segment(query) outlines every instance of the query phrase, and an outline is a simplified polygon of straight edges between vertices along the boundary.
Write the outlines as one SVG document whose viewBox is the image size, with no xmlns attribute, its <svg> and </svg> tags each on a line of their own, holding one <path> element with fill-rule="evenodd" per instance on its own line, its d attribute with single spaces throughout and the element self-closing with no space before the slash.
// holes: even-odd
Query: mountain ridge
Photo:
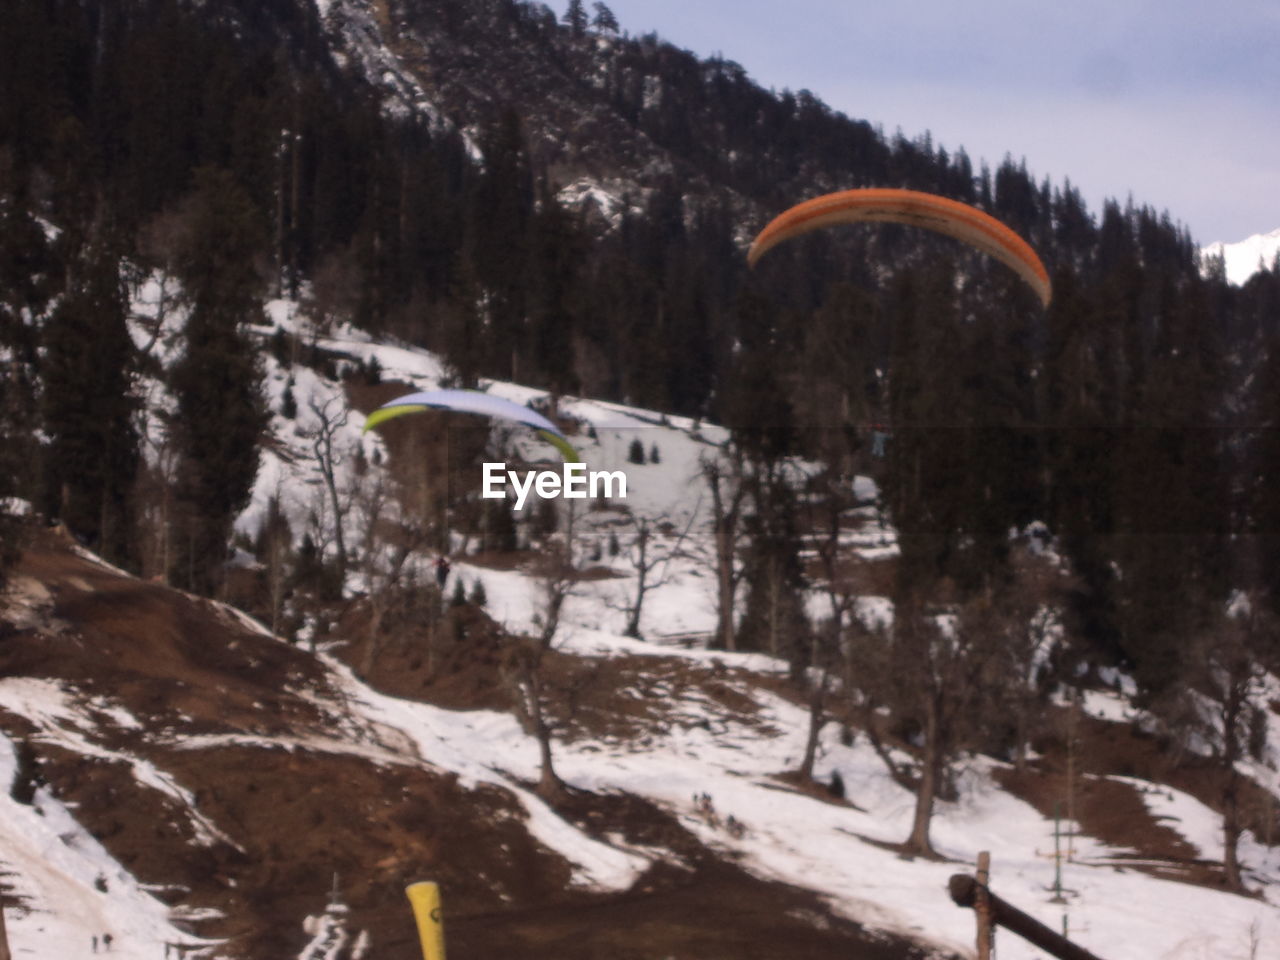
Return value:
<svg viewBox="0 0 1280 960">
<path fill-rule="evenodd" d="M 1280 227 L 1267 233 L 1255 234 L 1237 242 L 1215 242 L 1202 249 L 1203 255 L 1211 260 L 1221 257 L 1224 263 L 1226 277 L 1229 282 L 1240 286 L 1257 272 L 1271 268 L 1280 252 Z"/>
</svg>

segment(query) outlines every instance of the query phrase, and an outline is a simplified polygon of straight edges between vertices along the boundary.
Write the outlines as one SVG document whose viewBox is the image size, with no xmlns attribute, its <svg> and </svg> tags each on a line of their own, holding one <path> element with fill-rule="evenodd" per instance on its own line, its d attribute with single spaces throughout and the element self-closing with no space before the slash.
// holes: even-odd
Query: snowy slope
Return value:
<svg viewBox="0 0 1280 960">
<path fill-rule="evenodd" d="M 964 777 L 961 800 L 942 806 L 933 835 L 949 863 L 910 862 L 879 845 L 899 841 L 909 832 L 913 797 L 888 779 L 882 763 L 865 743 L 843 747 L 834 729 L 824 738 L 820 778 L 839 770 L 856 810 L 786 789 L 772 775 L 795 765 L 803 748 L 804 710 L 756 688 L 742 673 L 732 684 L 761 707 L 754 723 L 745 724 L 707 700 L 690 699 L 678 705 L 680 719 L 664 737 L 647 743 L 584 740 L 557 747 L 559 771 L 575 786 L 598 791 L 620 790 L 650 798 L 675 812 L 710 845 L 736 857 L 760 875 L 819 891 L 841 912 L 873 927 L 919 938 L 962 953 L 972 938 L 972 916 L 952 905 L 946 892 L 947 877 L 973 863 L 979 850 L 992 850 L 995 885 L 1002 895 L 1057 930 L 1065 914 L 1078 942 L 1108 958 L 1247 958 L 1250 930 L 1259 932 L 1262 957 L 1280 948 L 1280 887 L 1268 887 L 1266 900 L 1257 901 L 1114 868 L 1106 857 L 1121 853 L 1085 838 L 1075 840 L 1076 862 L 1065 866 L 1064 885 L 1073 892 L 1066 907 L 1049 903 L 1054 879 L 1052 825 L 1030 807 L 993 787 L 988 775 L 993 763 L 975 758 Z M 492 777 L 495 767 L 524 781 L 537 778 L 537 748 L 507 717 L 459 715 L 374 694 L 346 678 L 350 700 L 362 714 L 403 730 L 422 746 L 424 755 L 471 776 Z M 1164 789 L 1150 802 L 1209 857 L 1221 831 L 1215 814 L 1185 794 Z M 624 886 L 627 874 L 620 851 L 610 854 L 617 865 L 601 873 L 600 845 L 570 831 L 544 836 L 605 888 Z M 1280 854 L 1246 842 L 1245 855 L 1258 880 L 1280 883 Z M 736 840 L 693 807 L 692 794 L 709 792 L 721 822 L 731 814 L 747 826 L 746 836 Z M 999 950 L 1005 960 L 1031 960 L 1041 953 L 1006 934 Z M 758 668 L 758 656 L 719 653 L 715 657 L 731 668 Z M 595 633 L 596 655 L 620 655 L 635 649 L 622 638 L 612 647 Z M 686 656 L 702 663 L 706 654 L 694 652 Z M 1211 930 L 1202 920 L 1215 917 Z"/>
<path fill-rule="evenodd" d="M 1280 946 L 1280 857 L 1248 840 L 1242 849 L 1254 883 L 1267 882 L 1261 901 L 1153 878 L 1135 870 L 1116 868 L 1107 858 L 1123 852 L 1077 837 L 1075 862 L 1065 866 L 1064 884 L 1072 893 L 1066 908 L 1048 902 L 1053 881 L 1052 825 L 1029 806 L 994 788 L 989 777 L 994 762 L 975 758 L 966 769 L 958 802 L 941 805 L 934 833 L 939 849 L 954 862 L 905 861 L 883 846 L 905 837 L 911 820 L 911 796 L 887 778 L 882 763 L 865 743 L 843 746 L 834 729 L 824 738 L 819 777 L 839 771 L 856 809 L 796 792 L 773 778 L 795 764 L 803 745 L 804 710 L 757 687 L 751 677 L 765 664 L 758 655 L 715 654 L 693 651 L 679 655 L 758 706 L 750 718 L 692 690 L 667 705 L 669 724 L 643 739 L 582 739 L 556 746 L 559 770 L 573 786 L 596 791 L 622 791 L 653 799 L 704 840 L 759 875 L 818 891 L 841 913 L 877 929 L 908 935 L 962 953 L 971 937 L 972 916 L 949 903 L 945 881 L 986 849 L 993 851 L 995 884 L 1000 893 L 1056 929 L 1065 914 L 1078 942 L 1109 958 L 1247 958 L 1251 930 L 1265 957 Z M 515 793 L 528 814 L 528 830 L 575 865 L 574 883 L 595 890 L 625 890 L 651 860 L 671 855 L 659 849 L 631 849 L 618 838 L 601 840 L 560 819 L 520 784 L 537 779 L 538 748 L 509 715 L 483 711 L 454 712 L 382 695 L 366 687 L 339 663 L 326 659 L 335 692 L 313 696 L 331 717 L 331 736 L 293 744 L 396 764 L 423 764 L 456 773 L 467 783 L 493 783 Z M 10 935 L 17 955 L 42 956 L 55 943 L 70 957 L 96 932 L 113 931 L 120 957 L 154 957 L 165 942 L 192 942 L 168 924 L 164 906 L 145 895 L 57 803 L 42 795 L 35 810 L 4 800 L 3 858 L 31 912 L 10 913 Z M 0 702 L 83 750 L 94 750 L 91 716 L 53 685 L 13 677 L 0 683 Z M 1187 795 L 1164 788 L 1149 793 L 1149 804 L 1207 856 L 1214 857 L 1219 830 L 1216 815 Z M 593 656 L 627 656 L 636 642 L 593 632 Z M 1006 935 L 999 953 L 1009 960 L 1032 960 L 1039 952 Z M 713 824 L 693 806 L 693 793 L 712 796 L 721 823 Z M 238 739 L 270 750 L 289 746 L 282 738 L 260 736 Z M 191 738 L 183 749 L 206 750 L 227 744 L 223 738 Z M 730 814 L 747 827 L 743 838 L 732 837 L 722 825 Z M 121 724 L 132 722 L 118 707 L 102 704 Z M 107 877 L 109 892 L 94 892 L 97 877 Z M 663 695 L 651 688 L 634 696 Z"/>
<path fill-rule="evenodd" d="M 0 734 L 0 866 L 6 884 L 23 905 L 6 909 L 8 939 L 13 958 L 69 958 L 89 955 L 94 938 L 112 937 L 112 954 L 122 960 L 148 960 L 165 955 L 166 944 L 200 946 L 202 942 L 172 925 L 169 909 L 147 891 L 75 820 L 75 813 L 41 788 L 30 806 L 15 802 L 8 791 L 16 770 L 14 744 Z M 33 717 L 66 718 L 64 696 L 55 686 L 26 678 L 8 678 L 0 689 L 0 703 Z"/>
<path fill-rule="evenodd" d="M 870 925 L 907 933 L 962 951 L 971 939 L 972 916 L 949 903 L 945 881 L 984 848 L 993 851 L 998 890 L 1056 929 L 1062 928 L 1064 908 L 1048 903 L 1054 865 L 1042 854 L 1052 846 L 1052 826 L 1036 810 L 995 788 L 988 775 L 993 761 L 973 760 L 961 802 L 942 806 L 935 827 L 936 844 L 959 863 L 907 863 L 875 844 L 901 841 L 909 831 L 912 797 L 888 779 L 882 763 L 865 744 L 844 747 L 830 728 L 824 741 L 819 777 L 839 771 L 859 812 L 780 789 L 770 776 L 795 765 L 803 748 L 804 711 L 741 680 L 741 691 L 760 705 L 759 723 L 744 724 L 705 701 L 678 705 L 687 722 L 641 750 L 631 743 L 578 742 L 556 746 L 560 772 L 574 785 L 594 790 L 621 790 L 653 799 L 675 811 L 710 843 L 742 857 L 758 874 L 821 891 L 845 914 Z M 1082 839 L 1064 882 L 1078 893 L 1067 906 L 1067 921 L 1081 942 L 1108 957 L 1246 957 L 1251 929 L 1280 951 L 1280 874 L 1280 851 L 1270 851 L 1247 838 L 1241 850 L 1256 882 L 1269 884 L 1261 902 L 1116 869 L 1104 858 L 1122 853 Z M 714 627 L 714 586 L 707 565 L 706 508 L 697 465 L 725 435 L 716 427 L 599 401 L 565 399 L 559 409 L 585 425 L 574 439 L 592 469 L 626 469 L 630 485 L 627 507 L 639 515 L 672 519 L 681 531 L 692 516 L 689 540 L 647 602 L 641 631 L 651 639 L 709 632 Z M 424 756 L 468 757 L 448 764 L 468 776 L 536 779 L 537 748 L 508 717 L 463 718 L 352 688 L 352 701 L 424 746 Z M 635 579 L 623 556 L 609 562 L 619 579 L 580 584 L 568 602 L 558 649 L 588 657 L 678 656 L 700 669 L 737 668 L 745 676 L 783 672 L 785 666 L 759 654 L 727 654 L 621 638 L 624 601 Z M 512 631 L 532 631 L 538 611 L 537 581 L 519 571 L 491 570 L 459 558 L 454 567 L 465 583 L 483 581 L 490 614 Z M 385 379 L 404 379 L 420 389 L 436 386 L 443 371 L 434 358 L 417 351 L 376 344 L 354 331 L 338 331 L 328 343 L 346 353 L 379 360 Z M 626 850 L 605 870 L 596 844 L 562 834 L 550 844 L 580 864 L 580 876 L 616 889 L 636 867 Z M 1218 817 L 1184 793 L 1163 792 L 1178 809 L 1178 830 L 1208 858 L 1222 856 Z M 710 792 L 722 817 L 731 813 L 749 826 L 740 842 L 703 823 L 689 800 L 695 792 Z M 893 551 L 892 535 L 873 530 L 856 544 L 867 558 Z M 661 452 L 660 463 L 627 464 L 627 448 L 635 436 Z M 539 390 L 495 382 L 490 391 L 518 402 L 542 399 Z M 1010 936 L 1001 943 L 1001 956 L 1013 960 L 1040 955 Z M 863 598 L 873 615 L 884 615 L 887 600 Z M 1214 915 L 1223 919 L 1209 932 L 1197 918 Z M 597 440 L 586 439 L 585 424 L 593 426 Z"/>
<path fill-rule="evenodd" d="M 968 954 L 973 915 L 950 904 L 945 883 L 952 873 L 967 871 L 981 849 L 993 855 L 993 885 L 1001 895 L 1110 960 L 1231 960 L 1280 955 L 1280 848 L 1267 848 L 1247 834 L 1240 848 L 1256 900 L 1158 878 L 1133 868 L 1131 853 L 1081 836 L 1062 880 L 1070 892 L 1066 906 L 1051 904 L 1053 822 L 995 785 L 996 761 L 972 757 L 961 779 L 959 800 L 940 803 L 932 836 L 949 862 L 906 861 L 889 848 L 909 833 L 913 797 L 895 783 L 862 737 L 846 745 L 832 724 L 824 733 L 817 774 L 824 781 L 840 773 L 850 805 L 799 792 L 775 777 L 799 763 L 807 721 L 805 710 L 773 692 L 770 683 L 786 666 L 761 654 L 729 654 L 664 642 L 664 638 L 707 633 L 714 626 L 713 579 L 708 570 L 707 517 L 697 465 L 724 436 L 718 428 L 593 400 L 565 399 L 560 410 L 583 424 L 575 439 L 593 469 L 626 469 L 632 484 L 626 506 L 639 515 L 673 521 L 667 544 L 689 531 L 646 603 L 642 641 L 621 636 L 624 604 L 635 577 L 624 556 L 602 559 L 617 577 L 579 584 L 567 605 L 557 643 L 560 652 L 614 664 L 631 679 L 615 696 L 649 711 L 639 736 L 579 735 L 555 744 L 558 771 L 573 786 L 598 793 L 621 792 L 647 798 L 672 814 L 707 845 L 759 876 L 816 891 L 839 913 L 875 929 L 909 936 L 938 949 Z M 630 845 L 619 836 L 596 836 L 562 819 L 527 788 L 538 773 L 538 746 L 508 713 L 452 711 L 375 692 L 324 652 L 316 662 L 325 680 L 289 691 L 320 711 L 321 726 L 182 736 L 169 746 L 183 752 L 238 749 L 328 752 L 382 765 L 454 773 L 464 786 L 491 785 L 512 796 L 531 835 L 572 864 L 570 884 L 579 889 L 622 892 L 655 860 L 679 860 L 669 849 Z M 166 942 L 192 942 L 172 925 L 166 907 L 143 890 L 73 819 L 75 813 L 43 793 L 34 809 L 15 802 L 0 796 L 0 862 L 26 907 L 8 914 L 15 956 L 82 956 L 91 936 L 111 930 L 124 960 L 159 957 Z M 41 740 L 85 757 L 109 755 L 130 764 L 139 786 L 186 808 L 193 837 L 236 843 L 234 826 L 207 819 L 163 765 L 105 744 L 105 729 L 143 727 L 149 721 L 110 701 L 87 702 L 72 689 L 29 677 L 0 678 L 0 707 L 31 722 Z M 303 367 L 284 368 L 271 361 L 267 370 L 273 410 L 292 376 L 300 416 L 273 421 L 277 442 L 264 457 L 253 504 L 237 524 L 244 533 L 256 532 L 270 497 L 279 497 L 302 530 L 317 501 L 318 468 L 307 459 L 309 409 L 343 397 L 341 386 Z M 283 329 L 306 332 L 327 349 L 381 365 L 383 377 L 430 389 L 444 376 L 439 360 L 423 352 L 377 343 L 353 330 L 310 332 L 292 304 L 276 303 L 270 317 Z M 538 582 L 522 570 L 496 570 L 459 556 L 454 569 L 466 584 L 484 582 L 490 615 L 515 633 L 534 629 Z M 1208 859 L 1221 858 L 1221 819 L 1186 793 L 1117 779 L 1140 789 L 1150 810 Z M 872 526 L 848 544 L 868 558 L 893 552 L 892 533 Z M 337 436 L 341 445 L 372 455 L 382 440 L 358 433 L 364 418 L 353 412 Z M 1041 953 L 1006 934 L 999 940 L 1002 960 L 1031 960 Z M 659 463 L 627 464 L 626 451 L 635 436 L 661 452 Z M 1086 706 L 1093 714 L 1125 716 L 1124 700 L 1097 694 Z M 510 384 L 490 384 L 492 392 L 519 401 L 541 398 L 538 391 Z M 893 616 L 885 598 L 865 597 L 866 618 Z M 0 784 L 13 779 L 12 747 L 0 743 Z M 712 796 L 718 820 L 714 824 L 692 801 L 701 792 Z M 745 835 L 734 837 L 723 826 L 729 814 L 745 825 Z M 1274 772 L 1249 770 L 1280 796 Z M 349 463 L 339 482 L 355 482 Z M 627 547 L 627 527 L 615 527 Z"/>
<path fill-rule="evenodd" d="M 1233 243 L 1216 242 L 1202 249 L 1202 254 L 1207 258 L 1224 257 L 1227 279 L 1234 284 L 1242 284 L 1259 269 L 1270 268 L 1280 251 L 1280 228 L 1265 234 L 1256 234 L 1244 240 Z"/>
</svg>

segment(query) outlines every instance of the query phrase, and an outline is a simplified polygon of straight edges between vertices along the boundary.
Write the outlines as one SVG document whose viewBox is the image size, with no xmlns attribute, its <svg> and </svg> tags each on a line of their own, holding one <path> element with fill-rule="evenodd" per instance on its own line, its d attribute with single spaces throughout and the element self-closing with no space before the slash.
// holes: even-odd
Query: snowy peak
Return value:
<svg viewBox="0 0 1280 960">
<path fill-rule="evenodd" d="M 1265 234 L 1256 234 L 1244 240 L 1233 243 L 1211 243 L 1202 250 L 1205 259 L 1223 257 L 1228 281 L 1237 285 L 1242 284 L 1258 270 L 1270 267 L 1280 253 L 1280 228 Z"/>
</svg>

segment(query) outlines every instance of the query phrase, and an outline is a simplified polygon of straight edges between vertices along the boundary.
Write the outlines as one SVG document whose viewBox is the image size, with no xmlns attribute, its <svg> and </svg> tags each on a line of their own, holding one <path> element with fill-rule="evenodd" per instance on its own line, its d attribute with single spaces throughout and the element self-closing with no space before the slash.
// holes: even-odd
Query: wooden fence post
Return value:
<svg viewBox="0 0 1280 960">
<path fill-rule="evenodd" d="M 1060 960 L 1101 960 L 1098 957 L 987 890 L 986 894 L 990 908 L 992 925 L 999 925 L 1014 933 Z M 953 900 L 958 906 L 974 908 L 976 904 L 980 885 L 974 877 L 964 874 L 956 874 L 949 879 L 949 891 Z"/>
<path fill-rule="evenodd" d="M 988 851 L 983 851 L 978 854 L 976 878 L 978 886 L 975 897 L 974 907 L 977 924 L 977 960 L 990 960 L 994 937 L 994 930 L 991 920 L 991 909 L 988 889 L 989 879 L 990 855 Z"/>
<path fill-rule="evenodd" d="M 0 960 L 11 960 L 11 955 L 7 939 L 2 903 L 0 903 Z"/>
</svg>

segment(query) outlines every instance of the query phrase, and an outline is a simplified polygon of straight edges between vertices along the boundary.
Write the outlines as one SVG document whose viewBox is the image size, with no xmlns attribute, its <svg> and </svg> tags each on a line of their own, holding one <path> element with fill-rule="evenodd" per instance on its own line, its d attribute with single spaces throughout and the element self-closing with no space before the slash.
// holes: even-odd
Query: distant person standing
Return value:
<svg viewBox="0 0 1280 960">
<path fill-rule="evenodd" d="M 886 425 L 882 423 L 874 423 L 872 429 L 872 443 L 871 456 L 878 459 L 883 459 L 886 455 L 886 444 L 890 437 L 889 431 Z"/>
<path fill-rule="evenodd" d="M 451 570 L 451 566 L 449 561 L 445 556 L 441 555 L 437 560 L 435 564 L 436 581 L 439 589 L 443 591 L 445 585 Z"/>
</svg>

